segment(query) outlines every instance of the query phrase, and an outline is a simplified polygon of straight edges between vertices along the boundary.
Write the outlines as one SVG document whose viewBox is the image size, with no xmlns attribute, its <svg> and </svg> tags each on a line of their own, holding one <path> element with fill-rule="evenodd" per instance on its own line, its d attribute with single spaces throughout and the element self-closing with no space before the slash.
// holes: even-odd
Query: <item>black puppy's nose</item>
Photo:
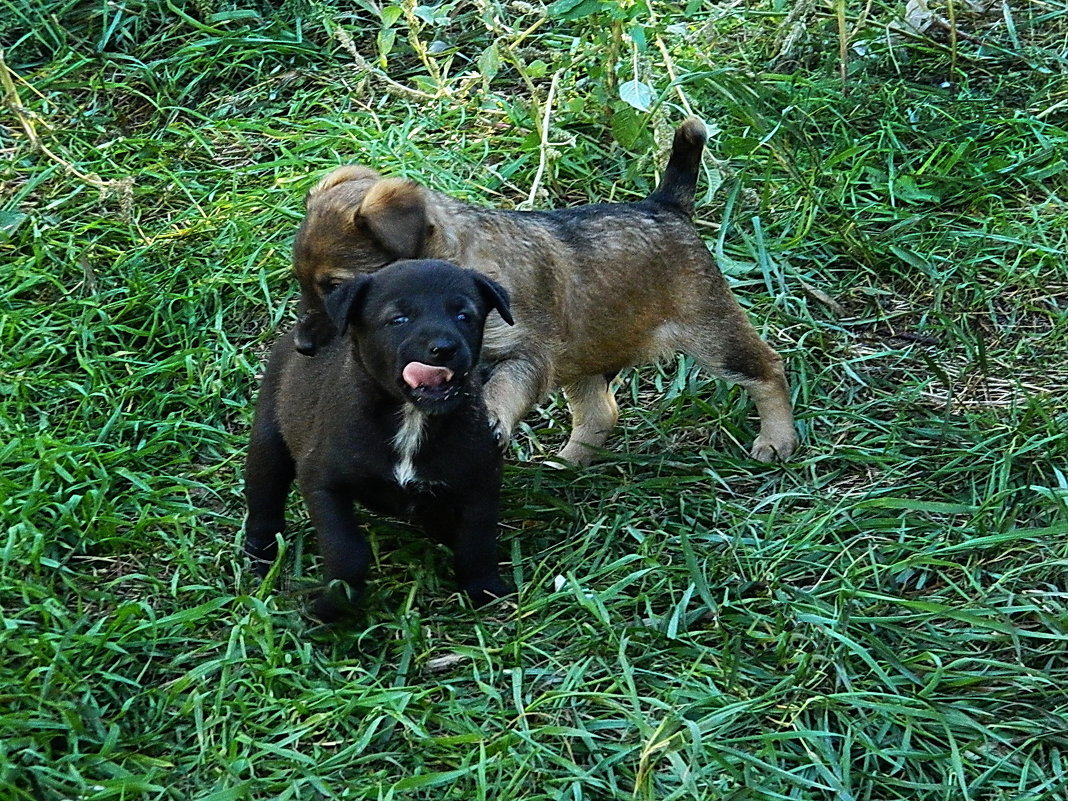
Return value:
<svg viewBox="0 0 1068 801">
<path fill-rule="evenodd" d="M 429 343 L 428 350 L 431 356 L 440 361 L 445 361 L 449 359 L 456 353 L 458 346 L 454 341 L 443 338 L 436 338 Z"/>
</svg>

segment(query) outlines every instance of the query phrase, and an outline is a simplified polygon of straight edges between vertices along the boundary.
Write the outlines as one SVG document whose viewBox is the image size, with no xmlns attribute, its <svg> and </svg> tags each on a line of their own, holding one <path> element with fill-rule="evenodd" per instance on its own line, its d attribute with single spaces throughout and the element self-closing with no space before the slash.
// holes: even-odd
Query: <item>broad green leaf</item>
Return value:
<svg viewBox="0 0 1068 801">
<path fill-rule="evenodd" d="M 28 219 L 28 215 L 21 212 L 9 210 L 0 210 L 0 236 L 4 237 L 8 237 L 15 232 L 20 225 Z"/>
<path fill-rule="evenodd" d="M 641 117 L 633 110 L 629 108 L 622 108 L 613 114 L 611 125 L 613 134 L 617 141 L 625 148 L 630 149 L 636 144 L 644 129 L 644 123 Z"/>
<path fill-rule="evenodd" d="M 547 10 L 550 17 L 566 20 L 577 20 L 594 14 L 611 5 L 603 0 L 559 0 L 549 6 Z"/>
<path fill-rule="evenodd" d="M 392 50 L 395 43 L 396 35 L 396 30 L 389 28 L 380 29 L 377 35 L 377 44 L 380 56 L 384 59 L 389 55 Z"/>
<path fill-rule="evenodd" d="M 629 105 L 638 110 L 644 112 L 648 112 L 654 98 L 654 93 L 651 87 L 640 81 L 636 80 L 632 80 L 624 83 L 619 86 L 619 94 L 621 99 Z"/>
<path fill-rule="evenodd" d="M 539 59 L 530 62 L 525 68 L 526 75 L 530 78 L 535 79 L 544 77 L 548 71 L 548 67 L 547 63 Z"/>
<path fill-rule="evenodd" d="M 478 62 L 479 71 L 483 78 L 488 81 L 493 79 L 499 72 L 501 61 L 497 46 L 494 42 L 479 55 Z"/>
</svg>

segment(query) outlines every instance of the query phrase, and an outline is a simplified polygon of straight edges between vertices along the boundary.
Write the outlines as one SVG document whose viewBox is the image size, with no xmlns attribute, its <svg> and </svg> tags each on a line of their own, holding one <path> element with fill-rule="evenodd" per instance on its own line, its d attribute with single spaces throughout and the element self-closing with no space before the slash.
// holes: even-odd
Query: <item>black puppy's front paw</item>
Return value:
<svg viewBox="0 0 1068 801">
<path fill-rule="evenodd" d="M 256 558 L 250 558 L 250 568 L 253 575 L 262 582 L 266 578 L 273 563 L 273 560 L 268 560 Z"/>
<path fill-rule="evenodd" d="M 278 554 L 278 545 L 274 537 L 267 538 L 250 536 L 245 541 L 245 554 L 249 562 L 252 573 L 261 580 L 265 579 Z"/>
<path fill-rule="evenodd" d="M 476 580 L 465 582 L 460 587 L 468 597 L 474 607 L 479 608 L 495 600 L 512 596 L 516 593 L 515 588 L 497 575 L 493 575 Z"/>
<path fill-rule="evenodd" d="M 342 581 L 334 581 L 312 602 L 311 611 L 314 616 L 324 624 L 332 624 L 352 620 L 360 614 L 359 603 L 363 596 L 363 586 L 355 587 Z"/>
</svg>

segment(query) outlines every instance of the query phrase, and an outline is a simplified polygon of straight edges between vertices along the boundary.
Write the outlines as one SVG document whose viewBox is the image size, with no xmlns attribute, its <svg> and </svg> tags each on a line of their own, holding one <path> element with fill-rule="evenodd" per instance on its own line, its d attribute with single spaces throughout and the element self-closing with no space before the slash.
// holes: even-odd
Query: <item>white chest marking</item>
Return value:
<svg viewBox="0 0 1068 801">
<path fill-rule="evenodd" d="M 410 483 L 419 481 L 414 466 L 414 456 L 418 452 L 424 436 L 425 416 L 411 404 L 405 404 L 403 411 L 403 418 L 400 428 L 392 440 L 393 449 L 399 458 L 393 469 L 393 474 L 397 482 L 403 487 Z"/>
</svg>

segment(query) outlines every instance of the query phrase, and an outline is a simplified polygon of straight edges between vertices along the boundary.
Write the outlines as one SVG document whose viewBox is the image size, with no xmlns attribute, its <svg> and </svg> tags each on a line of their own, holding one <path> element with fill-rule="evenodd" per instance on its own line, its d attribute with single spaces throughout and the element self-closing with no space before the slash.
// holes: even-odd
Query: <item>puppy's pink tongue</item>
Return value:
<svg viewBox="0 0 1068 801">
<path fill-rule="evenodd" d="M 445 367 L 428 365 L 418 362 L 411 362 L 403 370 L 402 377 L 406 384 L 413 388 L 425 387 L 432 388 L 438 387 L 450 380 L 454 372 Z"/>
</svg>

